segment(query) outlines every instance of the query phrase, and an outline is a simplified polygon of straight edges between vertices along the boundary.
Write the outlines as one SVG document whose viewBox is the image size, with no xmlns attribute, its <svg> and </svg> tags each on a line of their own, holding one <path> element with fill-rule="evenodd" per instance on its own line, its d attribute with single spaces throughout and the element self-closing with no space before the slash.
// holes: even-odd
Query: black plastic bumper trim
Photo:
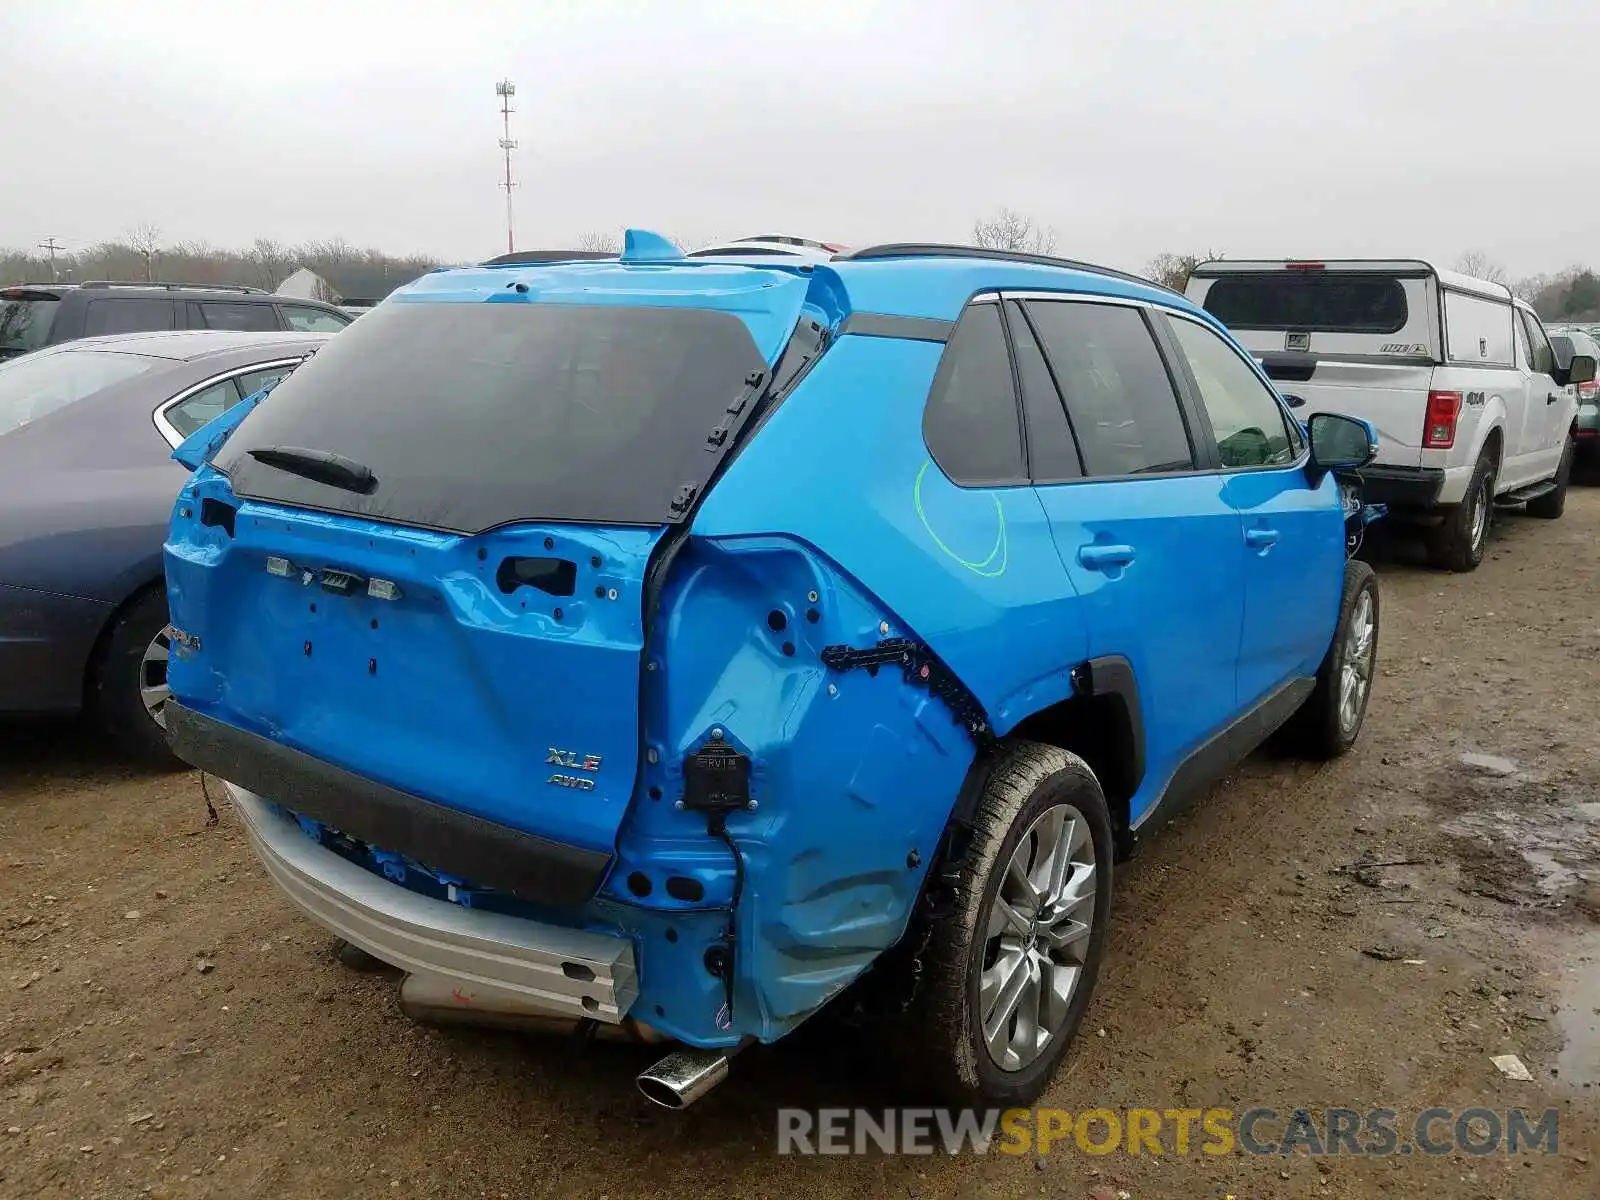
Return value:
<svg viewBox="0 0 1600 1200">
<path fill-rule="evenodd" d="M 1444 470 L 1436 468 L 1367 467 L 1356 472 L 1361 480 L 1363 499 L 1369 503 L 1381 503 L 1401 508 L 1425 509 L 1434 506 L 1445 480 Z"/>
<path fill-rule="evenodd" d="M 611 854 L 567 845 L 482 819 L 366 778 L 305 753 L 190 710 L 171 699 L 165 707 L 168 741 L 177 756 L 198 768 L 375 847 L 396 852 L 439 871 L 539 904 L 568 907 L 586 903 L 597 892 L 611 864 Z"/>
</svg>

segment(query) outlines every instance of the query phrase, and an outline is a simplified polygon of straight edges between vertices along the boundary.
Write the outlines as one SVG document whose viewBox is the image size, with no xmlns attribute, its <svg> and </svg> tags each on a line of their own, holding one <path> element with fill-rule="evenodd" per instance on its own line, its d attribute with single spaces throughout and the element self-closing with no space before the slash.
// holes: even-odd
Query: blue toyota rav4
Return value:
<svg viewBox="0 0 1600 1200">
<path fill-rule="evenodd" d="M 280 384 L 200 431 L 177 452 L 195 471 L 177 500 L 166 549 L 173 645 L 167 725 L 177 753 L 223 780 L 263 865 L 291 900 L 344 940 L 405 972 L 401 1000 L 411 1014 L 584 1030 L 679 1044 L 639 1081 L 651 1099 L 681 1108 L 722 1080 L 740 1046 L 780 1039 L 832 1001 L 895 1021 L 922 1083 L 963 1102 L 1025 1104 L 1045 1088 L 1084 1013 L 1105 948 L 1114 857 L 1275 731 L 1318 758 L 1343 753 L 1359 735 L 1373 675 L 1380 604 L 1372 572 L 1347 556 L 1348 470 L 1368 462 L 1376 436 L 1367 424 L 1325 414 L 1300 427 L 1251 358 L 1202 310 L 1146 282 L 1081 263 L 952 247 L 890 245 L 818 261 L 682 256 L 659 236 L 633 231 L 619 260 L 444 269 L 403 288 Z"/>
</svg>

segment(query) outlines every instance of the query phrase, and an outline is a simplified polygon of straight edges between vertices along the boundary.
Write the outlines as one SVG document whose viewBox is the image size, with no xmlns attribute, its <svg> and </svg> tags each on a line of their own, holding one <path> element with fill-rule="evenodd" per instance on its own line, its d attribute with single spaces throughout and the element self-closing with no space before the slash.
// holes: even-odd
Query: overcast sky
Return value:
<svg viewBox="0 0 1600 1200">
<path fill-rule="evenodd" d="M 517 246 L 570 246 L 580 234 L 637 225 L 692 239 L 781 231 L 855 243 L 912 239 L 966 240 L 974 218 L 1006 205 L 1055 228 L 1060 253 L 1135 268 L 1163 249 L 1246 256 L 1423 255 L 1447 262 L 1478 248 L 1522 275 L 1600 259 L 1600 13 L 1590 0 L 1335 1 L 1294 7 L 1252 0 L 912 0 L 885 4 L 862 0 L 432 0 L 118 2 L 0 0 L 0 92 L 11 118 L 0 124 L 0 246 L 55 238 L 73 248 L 152 224 L 169 240 L 342 239 L 387 250 L 477 259 L 505 248 L 496 80 L 515 81 Z"/>
</svg>

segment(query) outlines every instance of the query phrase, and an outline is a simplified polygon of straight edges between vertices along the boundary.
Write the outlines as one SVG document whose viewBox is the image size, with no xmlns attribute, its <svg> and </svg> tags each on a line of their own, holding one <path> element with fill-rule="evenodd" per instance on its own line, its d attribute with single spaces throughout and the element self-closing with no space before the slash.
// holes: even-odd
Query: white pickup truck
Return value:
<svg viewBox="0 0 1600 1200">
<path fill-rule="evenodd" d="M 1577 384 L 1594 378 L 1595 359 L 1579 354 L 1563 368 L 1536 313 L 1502 286 L 1410 260 L 1210 261 L 1197 266 L 1188 285 L 1187 296 L 1224 322 L 1262 365 L 1303 421 L 1318 411 L 1365 417 L 1379 430 L 1380 448 L 1375 462 L 1361 472 L 1366 500 L 1388 504 L 1392 517 L 1426 525 L 1430 559 L 1443 568 L 1467 572 L 1481 563 L 1493 506 L 1524 503 L 1530 515 L 1556 519 L 1562 514 L 1573 455 Z"/>
</svg>

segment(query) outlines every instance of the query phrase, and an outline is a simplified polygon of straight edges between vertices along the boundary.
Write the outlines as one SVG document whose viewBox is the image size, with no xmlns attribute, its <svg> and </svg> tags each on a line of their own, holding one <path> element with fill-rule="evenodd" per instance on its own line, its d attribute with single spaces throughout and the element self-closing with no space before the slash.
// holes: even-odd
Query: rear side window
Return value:
<svg viewBox="0 0 1600 1200">
<path fill-rule="evenodd" d="M 1020 484 L 1026 481 L 1015 390 L 998 303 L 969 304 L 951 335 L 937 371 L 924 414 L 924 435 L 928 448 L 943 472 L 957 483 L 971 486 Z"/>
<path fill-rule="evenodd" d="M 0 357 L 24 353 L 42 346 L 46 343 L 60 302 L 52 296 L 36 293 L 24 293 L 11 298 L 0 296 Z"/>
<path fill-rule="evenodd" d="M 1407 323 L 1408 309 L 1404 285 L 1396 278 L 1379 275 L 1284 270 L 1257 274 L 1224 274 L 1215 279 L 1205 297 L 1204 307 L 1229 328 L 1244 330 L 1297 330 L 1315 332 L 1385 334 L 1400 331 Z"/>
<path fill-rule="evenodd" d="M 191 301 L 190 305 L 191 313 L 191 326 L 211 329 L 252 332 L 275 331 L 279 328 L 276 312 L 271 304 L 211 301 Z M 199 322 L 194 320 L 195 310 L 199 310 Z"/>
<path fill-rule="evenodd" d="M 230 377 L 212 384 L 163 410 L 164 418 L 182 438 L 186 438 L 251 394 L 286 377 L 295 367 L 291 364 L 263 368 Z"/>
<path fill-rule="evenodd" d="M 1291 439 L 1286 419 L 1277 399 L 1244 360 L 1219 335 L 1193 321 L 1174 317 L 1170 323 L 1197 386 L 1200 398 L 1212 425 L 1224 469 L 1290 465 L 1298 455 L 1297 443 Z"/>
<path fill-rule="evenodd" d="M 236 382 L 242 399 L 263 388 L 276 383 L 285 377 L 295 368 L 291 365 L 264 368 L 246 373 L 237 377 Z"/>
<path fill-rule="evenodd" d="M 1027 306 L 1071 419 L 1087 475 L 1104 477 L 1193 470 L 1194 458 L 1176 392 L 1141 311 L 1127 306 L 1066 301 L 1029 301 Z"/>
<path fill-rule="evenodd" d="M 128 296 L 99 298 L 90 301 L 86 308 L 84 337 L 140 332 L 167 331 L 174 329 L 174 303 L 169 299 Z"/>
<path fill-rule="evenodd" d="M 214 461 L 243 496 L 441 530 L 474 533 L 517 521 L 550 520 L 650 526 L 682 520 L 751 415 L 769 367 L 743 321 L 730 313 L 691 308 L 545 303 L 396 303 L 375 309 L 324 345 L 244 420 Z M 366 492 L 350 491 L 268 464 L 249 453 L 272 446 L 331 452 L 370 469 L 376 481 Z"/>
<path fill-rule="evenodd" d="M 0 365 L 0 434 L 5 434 L 102 390 L 135 377 L 161 365 L 161 360 L 130 354 L 65 350 L 31 355 Z"/>
<path fill-rule="evenodd" d="M 181 438 L 186 438 L 240 401 L 241 397 L 232 379 L 213 384 L 163 411 L 167 421 Z"/>
<path fill-rule="evenodd" d="M 300 332 L 338 332 L 351 322 L 348 318 L 320 309 L 302 306 L 282 305 L 281 308 L 289 328 Z"/>
</svg>

